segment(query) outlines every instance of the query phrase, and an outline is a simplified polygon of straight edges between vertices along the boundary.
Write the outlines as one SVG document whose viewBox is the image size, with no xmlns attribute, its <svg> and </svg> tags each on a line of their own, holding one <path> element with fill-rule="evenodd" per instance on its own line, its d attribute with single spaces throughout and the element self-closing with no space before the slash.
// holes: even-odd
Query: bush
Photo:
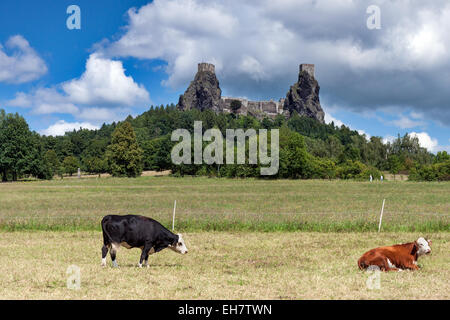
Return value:
<svg viewBox="0 0 450 320">
<path fill-rule="evenodd" d="M 448 160 L 443 162 L 437 163 L 430 165 L 426 165 L 420 166 L 416 168 L 411 169 L 409 177 L 409 180 L 416 181 L 450 181 L 450 160 Z"/>
<path fill-rule="evenodd" d="M 338 178 L 345 179 L 350 179 L 359 178 L 361 174 L 366 168 L 364 164 L 359 161 L 347 160 L 347 161 L 337 167 L 336 171 L 336 175 Z"/>
</svg>

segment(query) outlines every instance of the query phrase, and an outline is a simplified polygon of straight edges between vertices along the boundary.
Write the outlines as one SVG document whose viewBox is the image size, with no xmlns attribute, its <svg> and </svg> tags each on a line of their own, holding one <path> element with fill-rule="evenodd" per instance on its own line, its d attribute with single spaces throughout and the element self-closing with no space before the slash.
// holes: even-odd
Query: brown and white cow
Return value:
<svg viewBox="0 0 450 320">
<path fill-rule="evenodd" d="M 376 248 L 364 253 L 358 261 L 358 265 L 361 270 L 366 269 L 371 266 L 377 266 L 383 271 L 391 271 L 389 270 L 399 271 L 406 269 L 415 270 L 419 269 L 417 262 L 418 257 L 427 254 L 431 253 L 431 240 L 427 240 L 422 237 L 420 237 L 417 241 L 409 243 L 395 245 Z"/>
</svg>

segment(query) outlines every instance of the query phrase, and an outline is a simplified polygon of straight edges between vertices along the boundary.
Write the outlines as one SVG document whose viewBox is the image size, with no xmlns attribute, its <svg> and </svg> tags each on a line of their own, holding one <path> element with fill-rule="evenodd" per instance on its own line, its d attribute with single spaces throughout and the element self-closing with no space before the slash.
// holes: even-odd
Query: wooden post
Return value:
<svg viewBox="0 0 450 320">
<path fill-rule="evenodd" d="M 174 230 L 175 217 L 176 209 L 176 199 L 174 203 L 173 216 L 172 231 Z"/>
<path fill-rule="evenodd" d="M 382 221 L 383 214 L 385 202 L 385 199 L 383 199 L 383 202 L 380 216 L 379 225 L 378 232 L 380 232 Z"/>
</svg>

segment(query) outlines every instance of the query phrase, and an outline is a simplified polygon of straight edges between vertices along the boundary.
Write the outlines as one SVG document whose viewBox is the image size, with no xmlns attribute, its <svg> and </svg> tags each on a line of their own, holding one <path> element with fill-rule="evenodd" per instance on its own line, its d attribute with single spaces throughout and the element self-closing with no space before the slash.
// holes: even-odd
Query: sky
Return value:
<svg viewBox="0 0 450 320">
<path fill-rule="evenodd" d="M 69 130 L 84 128 L 95 129 L 102 125 L 140 114 L 153 105 L 176 103 L 193 78 L 199 62 L 214 62 L 223 95 L 259 100 L 284 98 L 291 85 L 297 81 L 299 63 L 315 63 L 315 75 L 320 85 L 320 102 L 326 114 L 325 121 L 343 124 L 368 136 L 379 136 L 388 141 L 406 133 L 417 136 L 422 146 L 435 153 L 443 150 L 450 151 L 450 2 L 446 0 L 423 1 L 419 0 L 377 1 L 323 0 L 156 0 L 152 2 L 141 0 L 38 0 L 2 0 L 0 4 L 0 107 L 9 112 L 17 112 L 25 117 L 31 129 L 45 135 L 60 135 Z M 72 5 L 79 6 L 79 19 L 74 20 L 76 12 L 67 9 Z M 79 28 L 68 28 L 79 20 Z"/>
</svg>

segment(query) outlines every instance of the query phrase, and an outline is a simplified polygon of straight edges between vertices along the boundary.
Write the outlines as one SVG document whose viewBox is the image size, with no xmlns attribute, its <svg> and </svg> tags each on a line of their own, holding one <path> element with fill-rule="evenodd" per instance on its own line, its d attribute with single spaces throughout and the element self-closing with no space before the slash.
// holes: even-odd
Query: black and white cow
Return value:
<svg viewBox="0 0 450 320">
<path fill-rule="evenodd" d="M 102 266 L 106 266 L 106 257 L 109 249 L 111 256 L 113 267 L 118 267 L 116 260 L 116 253 L 121 245 L 129 249 L 134 248 L 140 248 L 142 251 L 138 267 L 142 267 L 143 261 L 148 268 L 148 255 L 161 251 L 162 249 L 169 248 L 178 253 L 185 254 L 188 252 L 181 234 L 175 234 L 171 232 L 155 220 L 147 217 L 135 215 L 108 215 L 103 218 L 101 223 L 103 235 L 104 244 L 102 248 Z"/>
</svg>

